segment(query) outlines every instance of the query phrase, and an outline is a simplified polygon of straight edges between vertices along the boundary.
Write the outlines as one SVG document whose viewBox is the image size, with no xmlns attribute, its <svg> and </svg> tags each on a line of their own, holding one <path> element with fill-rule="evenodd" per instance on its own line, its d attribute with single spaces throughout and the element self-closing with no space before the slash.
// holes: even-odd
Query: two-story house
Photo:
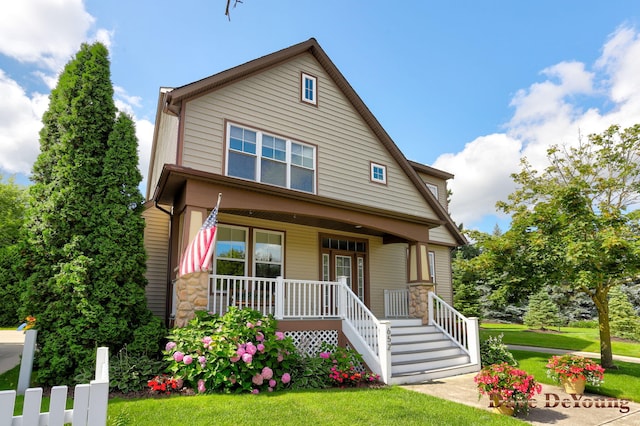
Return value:
<svg viewBox="0 0 640 426">
<path fill-rule="evenodd" d="M 470 372 L 477 368 L 473 332 L 469 343 L 465 319 L 452 312 L 451 249 L 466 242 L 447 212 L 447 180 L 454 176 L 425 165 L 408 161 L 314 38 L 178 88 L 160 89 L 148 180 L 145 243 L 148 255 L 147 292 L 150 308 L 159 316 L 183 326 L 197 308 L 222 314 L 230 306 L 252 307 L 277 316 L 281 327 L 309 347 L 325 339 L 364 348 L 367 364 L 381 363 L 374 370 L 399 383 L 434 377 L 426 372 L 458 365 Z M 212 271 L 179 277 L 179 259 L 218 199 L 222 193 Z M 447 340 L 446 349 L 436 348 L 434 343 L 402 349 L 404 344 L 430 340 Z M 441 362 L 417 365 L 420 351 L 432 351 L 430 358 L 442 358 Z M 410 323 L 389 323 L 388 319 L 418 317 Z M 414 334 L 437 332 L 424 340 Z"/>
</svg>

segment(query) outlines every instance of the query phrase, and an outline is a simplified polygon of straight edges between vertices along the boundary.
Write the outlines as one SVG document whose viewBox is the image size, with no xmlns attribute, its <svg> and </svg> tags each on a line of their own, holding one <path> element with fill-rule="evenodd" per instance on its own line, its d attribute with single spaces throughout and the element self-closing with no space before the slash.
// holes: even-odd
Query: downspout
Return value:
<svg viewBox="0 0 640 426">
<path fill-rule="evenodd" d="M 173 213 L 165 209 L 158 204 L 157 200 L 154 200 L 154 205 L 155 207 L 169 216 L 169 225 L 168 248 L 167 260 L 166 281 L 167 279 L 166 286 L 165 311 L 165 326 L 170 327 L 172 319 L 170 318 L 171 310 L 171 305 L 173 296 L 171 278 L 171 266 L 172 244 L 172 235 L 171 231 L 172 225 Z"/>
</svg>

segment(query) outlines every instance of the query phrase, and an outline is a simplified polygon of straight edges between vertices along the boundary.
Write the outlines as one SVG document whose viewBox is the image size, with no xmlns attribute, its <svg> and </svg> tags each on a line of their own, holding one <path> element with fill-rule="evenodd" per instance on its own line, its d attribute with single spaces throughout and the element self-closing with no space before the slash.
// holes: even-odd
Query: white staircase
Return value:
<svg viewBox="0 0 640 426">
<path fill-rule="evenodd" d="M 470 356 L 450 338 L 433 325 L 422 325 L 421 319 L 402 319 L 400 320 L 391 320 L 391 384 L 400 384 L 419 383 L 430 380 L 479 371 L 479 366 L 470 362 Z"/>
</svg>

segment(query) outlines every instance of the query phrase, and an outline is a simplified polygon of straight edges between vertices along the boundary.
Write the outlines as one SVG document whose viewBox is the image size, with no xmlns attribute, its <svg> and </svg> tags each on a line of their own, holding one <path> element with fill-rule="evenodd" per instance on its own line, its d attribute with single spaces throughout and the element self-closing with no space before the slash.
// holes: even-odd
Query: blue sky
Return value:
<svg viewBox="0 0 640 426">
<path fill-rule="evenodd" d="M 508 220 L 495 213 L 495 202 L 504 199 L 514 189 L 508 174 L 517 171 L 519 159 L 524 155 L 538 168 L 544 167 L 544 153 L 550 144 L 575 143 L 579 135 L 600 132 L 613 123 L 627 127 L 640 121 L 640 2 L 628 0 L 449 1 L 245 0 L 231 11 L 231 21 L 224 16 L 225 0 L 185 0 L 181 2 L 161 0 L 23 0 L 3 6 L 0 22 L 0 174 L 13 175 L 24 184 L 37 154 L 41 114 L 47 109 L 49 93 L 62 66 L 74 55 L 82 42 L 102 41 L 109 47 L 118 107 L 134 115 L 140 144 L 141 172 L 146 176 L 158 91 L 161 86 L 177 87 L 314 37 L 408 158 L 453 173 L 451 214 L 466 227 L 490 232 L 497 223 L 505 230 Z"/>
</svg>

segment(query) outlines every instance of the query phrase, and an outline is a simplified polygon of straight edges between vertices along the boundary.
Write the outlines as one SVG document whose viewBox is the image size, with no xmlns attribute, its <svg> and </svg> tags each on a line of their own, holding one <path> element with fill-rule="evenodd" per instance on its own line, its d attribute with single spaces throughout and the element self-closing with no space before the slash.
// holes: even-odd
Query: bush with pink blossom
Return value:
<svg viewBox="0 0 640 426">
<path fill-rule="evenodd" d="M 202 311 L 196 312 L 196 316 L 186 327 L 173 329 L 163 355 L 169 363 L 168 371 L 173 377 L 182 379 L 186 385 L 200 393 L 211 392 L 250 392 L 256 394 L 264 391 L 268 392 L 289 387 L 291 379 L 291 369 L 296 365 L 298 357 L 294 343 L 281 332 L 276 331 L 277 323 L 273 316 L 266 317 L 256 310 L 231 308 L 224 316 L 213 315 Z"/>
</svg>

